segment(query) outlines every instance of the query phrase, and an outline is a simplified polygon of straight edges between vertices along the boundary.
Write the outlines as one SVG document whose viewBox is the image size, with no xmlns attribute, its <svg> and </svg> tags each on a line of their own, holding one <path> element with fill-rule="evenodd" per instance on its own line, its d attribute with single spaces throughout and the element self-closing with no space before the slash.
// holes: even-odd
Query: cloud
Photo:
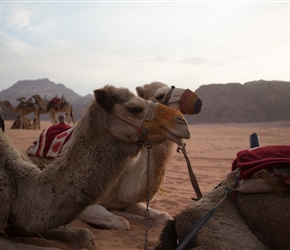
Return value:
<svg viewBox="0 0 290 250">
<path fill-rule="evenodd" d="M 31 27 L 30 21 L 31 13 L 27 10 L 19 9 L 15 9 L 17 10 L 12 10 L 10 14 L 6 17 L 7 24 L 17 29 L 24 30 L 32 30 L 32 25 Z"/>
<path fill-rule="evenodd" d="M 209 63 L 210 60 L 204 57 L 189 57 L 177 58 L 173 56 L 171 57 L 163 55 L 153 55 L 151 56 L 145 56 L 136 60 L 137 62 L 144 63 L 165 63 L 182 64 L 199 65 L 203 65 Z"/>
<path fill-rule="evenodd" d="M 184 57 L 184 58 L 180 60 L 180 63 L 195 65 L 203 65 L 208 63 L 210 61 L 206 58 L 198 57 Z"/>
</svg>

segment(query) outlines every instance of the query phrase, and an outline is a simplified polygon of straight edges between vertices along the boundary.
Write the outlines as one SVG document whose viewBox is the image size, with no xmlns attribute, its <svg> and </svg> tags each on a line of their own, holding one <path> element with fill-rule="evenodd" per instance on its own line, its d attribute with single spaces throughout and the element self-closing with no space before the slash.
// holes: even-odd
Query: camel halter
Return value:
<svg viewBox="0 0 290 250">
<path fill-rule="evenodd" d="M 198 96 L 193 92 L 189 89 L 186 89 L 183 93 L 178 101 L 173 102 L 169 102 L 171 96 L 173 91 L 175 88 L 175 86 L 171 86 L 171 88 L 167 94 L 163 103 L 163 104 L 168 105 L 173 103 L 177 103 L 179 104 L 179 108 L 182 114 L 196 114 L 195 105 L 194 105 L 198 99 Z"/>
<path fill-rule="evenodd" d="M 136 126 L 128 121 L 120 117 L 115 114 L 112 114 L 113 116 L 127 124 L 137 129 L 137 134 L 139 135 L 138 140 L 138 142 L 144 142 L 148 141 L 148 129 L 150 122 L 151 121 L 153 112 L 156 105 L 157 104 L 150 101 L 149 104 L 147 112 L 142 124 L 141 127 Z"/>
</svg>

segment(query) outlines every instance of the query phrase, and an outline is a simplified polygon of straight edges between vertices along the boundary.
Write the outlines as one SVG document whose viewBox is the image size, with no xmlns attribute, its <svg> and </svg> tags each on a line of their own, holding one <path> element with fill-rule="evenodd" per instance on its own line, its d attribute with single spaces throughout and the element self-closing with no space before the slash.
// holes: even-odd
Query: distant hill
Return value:
<svg viewBox="0 0 290 250">
<path fill-rule="evenodd" d="M 189 123 L 236 123 L 257 122 L 280 121 L 290 121 L 290 82 L 280 81 L 269 81 L 259 80 L 242 84 L 238 83 L 216 84 L 203 85 L 195 91 L 199 95 L 203 102 L 202 110 L 200 114 L 193 116 L 186 116 Z M 42 98 L 45 96 L 49 99 L 53 98 L 56 93 L 59 97 L 62 95 L 72 104 L 74 112 L 75 119 L 78 120 L 89 105 L 93 99 L 93 95 L 88 95 L 83 97 L 68 88 L 63 84 L 56 84 L 47 78 L 36 80 L 27 80 L 19 81 L 6 90 L 0 91 L 0 101 L 9 100 L 15 107 L 18 103 L 17 98 L 24 96 L 28 98 L 35 94 L 39 94 Z M 15 119 L 16 115 L 12 113 L 4 107 L 5 119 Z M 41 115 L 41 119 L 49 119 L 48 115 Z"/>
<path fill-rule="evenodd" d="M 283 121 L 290 121 L 290 82 L 280 81 L 268 81 L 260 80 L 256 81 L 247 82 L 244 84 L 236 83 L 203 85 L 195 91 L 203 101 L 203 105 L 201 113 L 196 116 L 187 117 L 190 123 L 235 123 L 258 122 Z"/>
<path fill-rule="evenodd" d="M 25 80 L 19 81 L 14 84 L 10 87 L 5 90 L 0 91 L 0 101 L 8 100 L 14 107 L 20 103 L 16 99 L 20 97 L 30 98 L 33 94 L 39 94 L 41 98 L 46 97 L 49 101 L 57 94 L 60 98 L 63 94 L 66 99 L 72 106 L 75 119 L 76 121 L 80 118 L 86 107 L 88 107 L 91 102 L 93 95 L 88 95 L 83 97 L 76 93 L 72 90 L 68 88 L 63 84 L 56 84 L 48 79 L 46 77 L 45 79 L 31 80 Z M 7 108 L 1 106 L 5 113 L 5 119 L 14 120 L 17 115 L 15 113 L 11 113 Z M 41 119 L 49 120 L 49 115 L 41 115 Z M 33 117 L 32 113 L 30 117 Z"/>
</svg>

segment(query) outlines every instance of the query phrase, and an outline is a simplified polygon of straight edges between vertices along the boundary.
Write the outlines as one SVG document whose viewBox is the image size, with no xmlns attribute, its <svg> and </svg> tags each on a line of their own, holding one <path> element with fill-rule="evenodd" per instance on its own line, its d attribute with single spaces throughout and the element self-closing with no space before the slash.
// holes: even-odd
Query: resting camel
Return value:
<svg viewBox="0 0 290 250">
<path fill-rule="evenodd" d="M 27 102 L 23 102 L 23 99 L 21 98 L 18 100 L 22 102 L 15 107 L 13 107 L 10 102 L 6 100 L 0 103 L 6 106 L 11 112 L 16 113 L 20 116 L 20 128 L 23 128 L 25 123 L 25 119 L 24 116 L 30 113 L 34 113 L 34 117 L 37 119 L 36 124 L 37 124 L 36 128 L 39 129 L 40 129 L 40 125 L 39 118 L 40 107 L 35 103 L 28 102 L 30 103 L 28 104 Z"/>
<path fill-rule="evenodd" d="M 190 135 L 186 120 L 180 112 L 161 104 L 156 104 L 136 96 L 127 89 L 123 88 L 116 88 L 109 85 L 94 91 L 95 99 L 86 111 L 76 126 L 73 134 L 65 150 L 48 166 L 43 170 L 28 162 L 15 150 L 4 133 L 0 131 L 0 176 L 1 184 L 0 199 L 1 203 L 0 210 L 0 230 L 6 230 L 10 225 L 30 233 L 38 233 L 50 237 L 55 236 L 59 239 L 67 238 L 72 248 L 92 248 L 93 235 L 89 230 L 75 229 L 69 227 L 59 228 L 70 222 L 89 205 L 106 200 L 119 176 L 123 173 L 127 165 L 127 161 L 139 153 L 145 142 L 149 142 L 153 144 L 168 140 L 175 142 L 179 145 L 183 144 L 183 138 L 189 139 Z M 0 237 L 0 249 L 7 249 L 11 243 L 15 248 L 17 243 L 12 243 Z"/>
<path fill-rule="evenodd" d="M 87 223 L 96 225 L 101 228 L 123 230 L 130 230 L 130 224 L 128 219 L 134 220 L 144 224 L 144 213 L 146 206 L 145 204 L 147 196 L 146 190 L 147 166 L 147 149 L 143 148 L 138 156 L 133 158 L 128 164 L 126 171 L 119 180 L 112 193 L 107 200 L 97 204 L 89 206 L 79 215 L 80 219 Z M 159 102 L 170 106 L 181 111 L 185 114 L 196 114 L 200 112 L 202 103 L 196 94 L 187 89 L 177 88 L 172 88 L 163 83 L 157 82 L 153 82 L 136 88 L 138 96 L 154 102 Z M 149 200 L 151 201 L 161 188 L 164 181 L 166 170 L 166 164 L 169 157 L 172 152 L 173 143 L 169 141 L 165 141 L 156 147 L 152 147 L 150 154 L 150 167 L 149 171 L 150 179 L 150 185 Z M 153 227 L 163 225 L 172 217 L 168 213 L 156 210 L 149 207 L 149 215 L 148 226 Z"/>
<path fill-rule="evenodd" d="M 36 129 L 38 124 L 37 123 L 37 118 L 34 117 L 34 118 L 32 122 L 26 114 L 24 117 L 24 126 L 22 126 L 26 129 Z M 16 119 L 13 123 L 11 127 L 11 129 L 20 129 L 21 127 L 21 121 L 19 116 L 18 115 Z"/>
<path fill-rule="evenodd" d="M 64 112 L 66 116 L 67 120 L 68 125 L 72 121 L 74 125 L 75 123 L 73 113 L 73 109 L 71 104 L 64 99 L 61 102 L 60 108 L 56 110 L 55 109 L 51 107 L 50 103 L 44 103 L 40 96 L 37 94 L 35 95 L 33 95 L 32 98 L 34 98 L 36 103 L 39 105 L 43 113 L 44 114 L 49 113 L 51 120 L 51 121 L 53 125 L 57 124 L 58 120 L 57 117 L 57 113 L 61 113 Z"/>
<path fill-rule="evenodd" d="M 154 250 L 189 249 L 245 249 L 249 250 L 276 249 L 289 249 L 290 243 L 290 228 L 289 224 L 290 220 L 290 194 L 286 192 L 280 193 L 275 192 L 263 193 L 254 193 L 248 194 L 236 192 L 231 193 L 228 197 L 225 196 L 225 191 L 234 186 L 237 179 L 237 169 L 228 174 L 226 179 L 218 186 L 194 204 L 176 216 L 175 220 L 170 220 L 164 228 L 159 239 L 159 245 Z M 194 231 L 193 227 L 212 209 L 225 197 L 227 197 L 215 210 L 213 214 L 196 235 L 188 240 L 188 244 L 186 245 L 187 240 L 183 240 L 189 235 L 189 233 Z"/>
<path fill-rule="evenodd" d="M 95 225 L 101 228 L 121 230 L 130 230 L 130 222 L 126 219 L 131 219 L 144 224 L 144 218 L 145 202 L 147 197 L 146 193 L 147 163 L 147 148 L 142 148 L 139 154 L 128 161 L 128 165 L 124 173 L 115 185 L 111 194 L 107 199 L 94 205 L 88 206 L 79 216 L 80 219 L 87 223 Z M 200 112 L 202 103 L 196 94 L 187 89 L 177 88 L 172 88 L 163 83 L 158 82 L 154 82 L 136 88 L 138 95 L 143 98 L 155 102 L 161 102 L 178 110 L 180 109 L 185 114 L 196 114 Z M 150 153 L 150 189 L 149 198 L 151 201 L 160 189 L 164 181 L 166 169 L 166 163 L 172 151 L 173 144 L 170 140 L 153 146 Z M 149 226 L 153 227 L 165 224 L 171 217 L 168 213 L 149 208 Z M 41 169 L 45 163 L 53 161 L 52 159 L 35 157 L 31 156 L 32 159 Z"/>
</svg>

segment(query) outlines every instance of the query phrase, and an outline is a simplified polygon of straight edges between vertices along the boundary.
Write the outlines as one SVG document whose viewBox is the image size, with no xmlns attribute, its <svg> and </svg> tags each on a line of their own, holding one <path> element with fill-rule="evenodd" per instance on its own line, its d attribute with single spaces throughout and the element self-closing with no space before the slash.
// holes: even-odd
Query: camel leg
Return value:
<svg viewBox="0 0 290 250">
<path fill-rule="evenodd" d="M 22 229 L 17 228 L 13 227 L 10 227 L 5 230 L 7 234 L 10 238 L 12 236 L 25 237 L 35 237 L 39 236 L 45 239 L 52 240 L 58 240 L 66 244 L 74 249 L 95 249 L 94 240 L 94 236 L 92 232 L 88 229 L 84 228 L 80 228 L 67 226 L 66 226 L 61 227 L 56 229 L 53 229 L 43 232 L 38 235 L 36 234 L 30 233 Z M 5 248 L 0 248 L 1 249 L 7 249 Z"/>
<path fill-rule="evenodd" d="M 84 222 L 90 224 L 95 225 L 101 228 L 113 230 L 130 230 L 130 224 L 125 218 L 115 215 L 110 212 L 104 207 L 100 205 L 96 204 L 95 205 L 91 205 L 86 208 L 78 217 L 80 219 Z"/>
<path fill-rule="evenodd" d="M 47 247 L 43 247 L 18 243 L 11 241 L 2 237 L 0 237 L 0 249 L 11 250 L 60 250 L 59 248 Z"/>
<path fill-rule="evenodd" d="M 66 227 L 61 227 L 56 229 L 52 229 L 47 231 L 43 233 L 40 235 L 46 239 L 57 240 L 64 242 L 68 245 L 74 249 L 95 249 L 94 240 L 94 236 L 92 232 L 88 229 L 84 228 L 79 228 L 75 227 L 65 226 Z"/>
<path fill-rule="evenodd" d="M 66 114 L 67 122 L 68 126 L 71 122 L 71 119 L 70 114 Z"/>
<path fill-rule="evenodd" d="M 145 211 L 146 207 L 144 203 L 140 203 L 132 205 L 123 208 L 121 211 L 117 210 L 112 211 L 113 213 L 123 217 L 127 219 L 133 220 L 138 222 L 144 224 L 145 218 Z M 149 227 L 154 227 L 163 225 L 169 220 L 173 218 L 168 214 L 169 213 L 159 211 L 151 208 L 149 206 L 149 214 L 148 223 Z"/>
</svg>

